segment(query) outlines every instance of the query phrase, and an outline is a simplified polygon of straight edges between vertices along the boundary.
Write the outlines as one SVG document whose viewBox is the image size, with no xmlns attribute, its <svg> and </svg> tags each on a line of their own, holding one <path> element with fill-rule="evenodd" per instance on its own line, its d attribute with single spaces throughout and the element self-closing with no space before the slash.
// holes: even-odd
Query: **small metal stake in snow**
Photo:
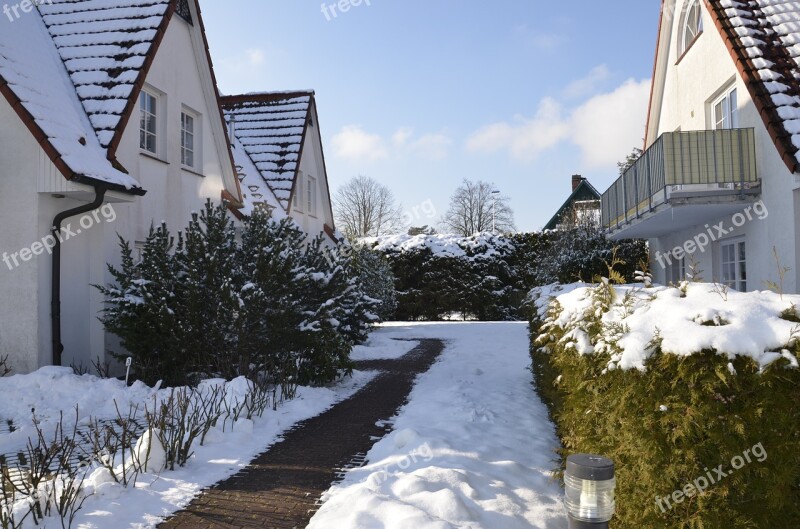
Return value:
<svg viewBox="0 0 800 529">
<path fill-rule="evenodd" d="M 132 357 L 127 357 L 126 360 L 126 378 L 125 376 L 126 388 L 129 384 L 129 380 L 130 370 L 132 363 Z"/>
<path fill-rule="evenodd" d="M 615 510 L 615 469 L 613 461 L 605 457 L 585 454 L 577 454 L 568 457 L 564 478 L 565 486 L 565 505 L 567 509 L 570 529 L 608 529 L 608 523 L 613 517 Z"/>
</svg>

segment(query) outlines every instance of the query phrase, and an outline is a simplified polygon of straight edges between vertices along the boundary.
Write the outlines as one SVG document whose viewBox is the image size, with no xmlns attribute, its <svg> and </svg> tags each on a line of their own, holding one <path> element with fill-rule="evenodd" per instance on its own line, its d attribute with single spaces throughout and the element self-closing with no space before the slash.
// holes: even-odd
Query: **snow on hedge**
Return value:
<svg viewBox="0 0 800 529">
<path fill-rule="evenodd" d="M 584 285 L 552 286 L 536 289 L 530 294 L 539 313 L 546 320 L 541 332 L 546 333 L 556 327 L 566 332 L 560 342 L 583 355 L 605 352 L 612 354 L 608 369 L 645 369 L 645 362 L 655 351 L 655 344 L 660 342 L 662 352 L 685 356 L 711 349 L 732 359 L 736 356 L 750 357 L 763 368 L 784 357 L 796 368 L 799 361 L 787 350 L 800 336 L 800 326 L 795 308 L 800 304 L 800 295 L 782 295 L 766 291 L 742 293 L 727 290 L 717 284 L 697 283 L 684 283 L 681 288 L 663 287 L 644 288 L 640 285 L 611 286 L 603 285 L 593 287 Z M 605 303 L 600 294 L 604 290 L 612 293 L 610 303 Z M 599 319 L 601 332 L 594 323 Z M 554 298 L 557 304 L 548 305 Z"/>
<path fill-rule="evenodd" d="M 479 255 L 486 257 L 491 257 L 506 253 L 513 249 L 511 242 L 504 236 L 487 233 L 480 233 L 469 237 L 455 235 L 439 234 L 430 235 L 424 234 L 414 236 L 404 234 L 365 238 L 361 239 L 361 243 L 381 253 L 401 253 L 430 250 L 435 257 L 463 257 Z"/>
</svg>

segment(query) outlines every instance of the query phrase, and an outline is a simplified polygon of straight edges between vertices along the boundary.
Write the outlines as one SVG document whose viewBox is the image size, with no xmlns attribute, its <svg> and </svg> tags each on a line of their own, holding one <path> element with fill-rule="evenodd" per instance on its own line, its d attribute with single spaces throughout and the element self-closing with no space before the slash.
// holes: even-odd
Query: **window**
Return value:
<svg viewBox="0 0 800 529">
<path fill-rule="evenodd" d="M 672 261 L 667 267 L 666 274 L 667 283 L 678 285 L 686 279 L 686 275 L 685 258 L 680 258 Z"/>
<path fill-rule="evenodd" d="M 158 120 L 158 99 L 155 95 L 143 90 L 140 95 L 140 148 L 153 154 L 158 154 L 158 136 L 157 132 Z"/>
<path fill-rule="evenodd" d="M 691 0 L 691 2 L 686 10 L 680 36 L 680 55 L 683 55 L 691 46 L 696 38 L 702 33 L 703 29 L 702 7 L 700 0 Z"/>
<path fill-rule="evenodd" d="M 725 92 L 721 97 L 713 102 L 712 107 L 712 113 L 713 129 L 716 130 L 738 128 L 738 106 L 737 91 L 735 88 Z"/>
<path fill-rule="evenodd" d="M 293 209 L 300 212 L 300 198 L 302 194 L 302 187 L 303 177 L 302 172 L 298 172 L 298 177 L 296 181 L 296 186 L 294 190 L 293 201 Z"/>
<path fill-rule="evenodd" d="M 187 22 L 190 24 L 193 24 L 193 22 L 188 0 L 179 0 L 176 10 L 176 13 Z"/>
<path fill-rule="evenodd" d="M 307 214 L 314 216 L 316 213 L 316 178 L 309 176 L 308 179 L 306 188 L 307 194 Z"/>
<path fill-rule="evenodd" d="M 196 146 L 195 117 L 185 112 L 181 112 L 181 163 L 185 166 L 195 168 L 196 154 Z"/>
<path fill-rule="evenodd" d="M 740 240 L 721 244 L 722 255 L 721 259 L 722 277 L 722 282 L 729 287 L 742 292 L 747 291 L 746 244 L 744 240 Z"/>
</svg>

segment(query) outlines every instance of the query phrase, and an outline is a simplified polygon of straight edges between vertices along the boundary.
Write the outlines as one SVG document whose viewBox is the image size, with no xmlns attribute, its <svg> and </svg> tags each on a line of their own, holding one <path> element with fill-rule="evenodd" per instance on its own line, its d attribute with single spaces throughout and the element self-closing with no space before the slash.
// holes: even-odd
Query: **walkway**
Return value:
<svg viewBox="0 0 800 529">
<path fill-rule="evenodd" d="M 359 464 L 376 440 L 387 432 L 386 427 L 378 426 L 394 416 L 405 403 L 417 376 L 430 368 L 444 348 L 442 340 L 428 339 L 401 359 L 359 362 L 356 369 L 382 371 L 374 380 L 348 400 L 342 402 L 321 415 L 300 423 L 279 442 L 253 461 L 245 470 L 206 491 L 185 509 L 158 526 L 164 529 L 304 529 L 315 512 L 319 497 L 336 481 L 338 472 L 349 464 Z"/>
</svg>

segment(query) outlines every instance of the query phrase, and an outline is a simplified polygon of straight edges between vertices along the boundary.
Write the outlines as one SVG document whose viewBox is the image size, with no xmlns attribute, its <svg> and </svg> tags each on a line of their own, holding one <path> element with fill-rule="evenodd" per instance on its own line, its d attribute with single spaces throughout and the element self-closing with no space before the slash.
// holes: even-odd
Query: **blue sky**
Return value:
<svg viewBox="0 0 800 529">
<path fill-rule="evenodd" d="M 370 0 L 348 10 L 323 13 L 320 0 L 200 0 L 221 91 L 228 94 L 256 91 L 315 89 L 332 192 L 350 178 L 363 173 L 389 186 L 407 211 L 417 211 L 416 225 L 435 224 L 447 208 L 450 195 L 464 178 L 492 182 L 511 199 L 519 231 L 540 229 L 569 195 L 571 174 L 584 174 L 602 193 L 617 175 L 616 163 L 642 141 L 660 5 L 657 0 L 616 0 L 611 4 L 581 0 L 568 4 L 535 0 L 452 1 L 434 0 Z M 421 206 L 429 201 L 435 205 L 437 218 L 426 218 Z"/>
</svg>

